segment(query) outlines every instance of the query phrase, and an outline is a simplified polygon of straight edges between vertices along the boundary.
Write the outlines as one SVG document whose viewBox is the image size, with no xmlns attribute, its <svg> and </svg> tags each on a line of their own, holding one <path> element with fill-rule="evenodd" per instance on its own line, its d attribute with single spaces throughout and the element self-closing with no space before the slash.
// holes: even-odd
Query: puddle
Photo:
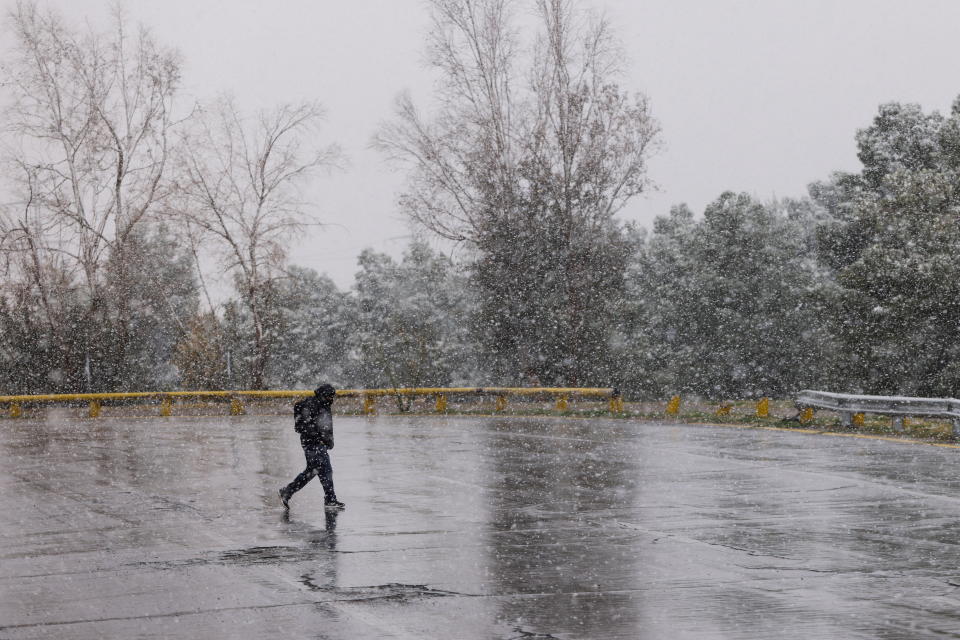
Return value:
<svg viewBox="0 0 960 640">
<path fill-rule="evenodd" d="M 329 553 L 329 549 L 306 548 L 287 546 L 257 546 L 248 548 L 224 551 L 210 557 L 201 557 L 176 560 L 135 563 L 135 566 L 165 569 L 209 565 L 248 565 L 294 563 L 315 561 Z"/>
<path fill-rule="evenodd" d="M 381 585 L 349 587 L 328 587 L 315 584 L 308 574 L 300 577 L 300 582 L 312 591 L 321 592 L 329 594 L 339 601 L 366 601 L 387 600 L 404 602 L 418 599 L 472 595 L 432 588 L 426 585 L 391 583 Z"/>
</svg>

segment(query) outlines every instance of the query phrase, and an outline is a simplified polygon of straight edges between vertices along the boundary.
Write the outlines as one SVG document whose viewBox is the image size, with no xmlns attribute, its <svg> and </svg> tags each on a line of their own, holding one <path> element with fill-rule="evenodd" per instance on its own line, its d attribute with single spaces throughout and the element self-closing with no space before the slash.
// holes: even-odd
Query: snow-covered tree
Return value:
<svg viewBox="0 0 960 640">
<path fill-rule="evenodd" d="M 271 386 L 283 388 L 313 388 L 321 382 L 328 382 L 342 388 L 347 382 L 348 338 L 355 329 L 352 302 L 346 293 L 340 291 L 331 279 L 307 268 L 291 266 L 285 278 L 277 282 L 275 304 L 279 311 L 278 335 L 267 372 L 267 378 Z"/>
<path fill-rule="evenodd" d="M 811 193 L 830 213 L 833 219 L 821 225 L 818 234 L 821 260 L 835 271 L 840 288 L 834 297 L 838 336 L 842 342 L 848 388 L 867 392 L 927 395 L 956 395 L 960 386 L 960 146 L 960 99 L 956 100 L 948 118 L 936 112 L 924 113 L 919 105 L 893 103 L 882 105 L 871 126 L 857 132 L 858 155 L 864 166 L 859 173 L 837 173 L 828 181 L 811 186 Z"/>
<path fill-rule="evenodd" d="M 597 362 L 605 360 L 611 332 L 609 301 L 622 297 L 623 233 L 613 215 L 648 187 L 647 162 L 658 141 L 659 129 L 643 96 L 630 94 L 617 85 L 620 57 L 608 23 L 563 0 L 541 0 L 533 4 L 537 37 L 527 47 L 519 38 L 514 3 L 503 0 L 434 0 L 430 3 L 433 26 L 429 37 L 428 62 L 439 73 L 438 110 L 432 117 L 424 117 L 407 94 L 398 99 L 395 119 L 381 128 L 376 138 L 377 146 L 409 169 L 410 180 L 400 203 L 413 221 L 445 238 L 464 242 L 477 260 L 473 279 L 482 307 L 480 332 L 486 357 L 499 381 L 552 384 L 598 384 Z"/>
<path fill-rule="evenodd" d="M 87 389 L 84 369 L 86 341 L 82 339 L 89 319 L 84 303 L 68 272 L 52 273 L 54 266 L 46 264 L 43 276 L 47 289 L 42 289 L 30 281 L 15 279 L 5 281 L 0 302 L 0 387 L 7 393 L 23 393 L 74 392 Z M 43 295 L 49 295 L 55 306 L 45 303 Z"/>
<path fill-rule="evenodd" d="M 443 386 L 453 383 L 466 383 L 473 374 L 469 344 L 469 300 L 464 278 L 457 274 L 448 258 L 430 249 L 426 244 L 414 242 L 405 252 L 399 264 L 387 255 L 368 250 L 361 254 L 354 285 L 356 322 L 350 337 L 353 362 L 352 377 L 359 386 L 392 388 L 426 386 Z"/>
<path fill-rule="evenodd" d="M 128 338 L 121 346 L 116 338 L 119 309 L 105 304 L 91 311 L 83 288 L 73 286 L 69 273 L 46 273 L 46 281 L 56 284 L 58 317 L 52 324 L 44 310 L 40 289 L 22 281 L 8 281 L 5 288 L 6 302 L 0 308 L 0 360 L 13 363 L 7 376 L 0 378 L 0 387 L 34 393 L 160 389 L 176 387 L 179 374 L 173 362 L 174 351 L 198 305 L 198 292 L 193 274 L 192 259 L 178 245 L 176 240 L 164 226 L 140 227 L 128 241 L 123 274 L 118 276 L 116 264 L 112 259 L 103 267 L 105 300 L 125 296 Z"/>
<path fill-rule="evenodd" d="M 97 375 L 100 388 L 119 388 L 106 381 L 124 378 L 120 388 L 135 390 L 177 388 L 179 373 L 173 361 L 174 354 L 191 318 L 196 315 L 199 304 L 199 291 L 194 273 L 193 258 L 180 244 L 178 238 L 165 225 L 153 225 L 139 231 L 129 239 L 122 273 L 113 255 L 107 265 L 107 290 L 111 298 L 125 298 L 129 335 L 122 352 L 113 343 L 110 334 L 102 333 L 92 339 L 91 366 Z M 113 327 L 118 320 L 102 324 Z"/>
<path fill-rule="evenodd" d="M 702 221 L 695 221 L 689 209 L 681 206 L 656 221 L 637 274 L 642 316 L 640 344 L 648 350 L 649 366 L 629 385 L 643 392 L 645 386 L 659 393 L 682 390 L 713 398 L 733 397 L 780 396 L 821 379 L 830 362 L 823 359 L 828 350 L 821 301 L 826 275 L 818 265 L 810 243 L 812 209 L 808 206 L 785 203 L 765 205 L 744 194 L 725 193 L 707 207 Z"/>
<path fill-rule="evenodd" d="M 613 329 L 625 297 L 624 277 L 633 246 L 619 225 L 610 220 L 592 229 L 581 229 L 569 235 L 559 231 L 560 222 L 548 211 L 518 219 L 504 218 L 478 240 L 479 254 L 470 266 L 471 284 L 477 291 L 480 302 L 474 325 L 484 367 L 495 381 L 510 384 L 602 385 L 611 381 Z"/>
</svg>

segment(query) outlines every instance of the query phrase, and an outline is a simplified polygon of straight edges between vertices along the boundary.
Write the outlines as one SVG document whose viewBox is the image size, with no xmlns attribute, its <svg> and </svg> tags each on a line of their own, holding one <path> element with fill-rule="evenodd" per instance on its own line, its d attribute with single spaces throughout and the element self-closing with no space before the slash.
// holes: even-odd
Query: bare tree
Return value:
<svg viewBox="0 0 960 640">
<path fill-rule="evenodd" d="M 440 74 L 439 111 L 431 121 L 424 119 L 407 93 L 398 96 L 394 120 L 383 124 L 374 139 L 375 146 L 411 169 L 411 180 L 401 201 L 412 218 L 445 238 L 469 241 L 482 231 L 494 206 L 501 211 L 516 208 L 533 192 L 543 188 L 570 219 L 610 216 L 649 186 L 646 163 L 658 144 L 659 128 L 643 95 L 628 96 L 614 82 L 619 72 L 620 55 L 606 20 L 581 14 L 570 0 L 537 0 L 540 33 L 529 56 L 520 49 L 509 0 L 431 0 L 433 27 L 429 40 L 428 62 Z M 529 67 L 521 78 L 514 67 L 526 61 Z"/>
<path fill-rule="evenodd" d="M 251 121 L 245 120 L 232 100 L 224 98 L 209 109 L 201 109 L 188 133 L 182 137 L 182 163 L 178 170 L 176 212 L 192 229 L 216 242 L 223 267 L 233 275 L 252 322 L 253 357 L 250 368 L 252 387 L 262 389 L 271 346 L 271 290 L 276 279 L 283 276 L 288 240 L 312 221 L 298 189 L 319 169 L 335 166 L 342 156 L 337 146 L 316 147 L 304 141 L 323 118 L 323 108 L 315 102 L 282 105 L 270 111 L 262 111 Z"/>
<path fill-rule="evenodd" d="M 579 10 L 572 0 L 537 0 L 535 14 L 539 34 L 530 48 L 522 48 L 513 3 L 508 0 L 430 0 L 433 19 L 427 61 L 439 74 L 438 111 L 431 119 L 423 116 L 406 93 L 398 98 L 395 117 L 379 129 L 373 144 L 409 169 L 409 182 L 400 202 L 412 220 L 443 237 L 464 242 L 477 251 L 478 282 L 487 314 L 483 324 L 491 348 L 510 361 L 502 374 L 572 382 L 591 373 L 579 365 L 589 360 L 588 353 L 603 352 L 604 328 L 589 325 L 588 313 L 601 317 L 622 286 L 622 279 L 606 273 L 622 264 L 623 243 L 613 216 L 631 199 L 650 187 L 646 166 L 659 141 L 659 128 L 643 95 L 629 95 L 616 84 L 621 57 L 606 20 Z M 573 363 L 558 370 L 545 363 Z"/>
<path fill-rule="evenodd" d="M 517 36 L 509 27 L 511 16 L 508 0 L 436 0 L 430 3 L 433 26 L 428 39 L 428 63 L 438 73 L 440 81 L 438 96 L 440 111 L 432 121 L 425 120 L 407 92 L 397 97 L 394 120 L 382 124 L 374 139 L 374 145 L 410 169 L 409 185 L 401 198 L 401 205 L 414 221 L 443 237 L 455 240 L 470 240 L 482 226 L 490 199 L 498 198 L 501 208 L 509 208 L 518 187 L 518 168 L 524 142 L 515 93 L 517 83 L 512 66 L 516 62 Z"/>
<path fill-rule="evenodd" d="M 168 136 L 174 124 L 171 114 L 180 74 L 177 54 L 158 45 L 144 27 L 130 35 L 122 11 L 115 10 L 113 31 L 101 34 L 91 29 L 81 32 L 69 28 L 56 13 L 41 11 L 35 2 L 23 0 L 8 15 L 15 46 L 3 74 L 12 99 L 7 113 L 6 145 L 21 203 L 2 212 L 0 247 L 19 267 L 19 275 L 32 281 L 39 292 L 49 322 L 54 323 L 53 297 L 46 292 L 45 273 L 73 273 L 88 303 L 88 321 L 98 316 L 115 318 L 113 345 L 117 364 L 111 384 L 123 379 L 122 372 L 130 330 L 130 310 L 127 304 L 129 263 L 128 248 L 136 232 L 155 213 L 164 196 L 163 183 L 168 157 Z M 105 293 L 108 283 L 103 271 L 109 258 L 111 265 L 112 296 Z M 67 335 L 65 327 L 53 333 Z"/>
</svg>

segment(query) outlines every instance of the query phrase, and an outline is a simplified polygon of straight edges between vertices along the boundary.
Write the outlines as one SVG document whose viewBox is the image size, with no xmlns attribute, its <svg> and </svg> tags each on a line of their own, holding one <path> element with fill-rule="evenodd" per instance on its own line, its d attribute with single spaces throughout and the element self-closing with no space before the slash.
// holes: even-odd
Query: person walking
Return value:
<svg viewBox="0 0 960 640">
<path fill-rule="evenodd" d="M 326 509 L 344 509 L 346 505 L 338 500 L 334 488 L 331 463 L 328 451 L 334 447 L 332 416 L 332 404 L 336 396 L 336 390 L 331 384 L 323 384 L 316 389 L 313 396 L 297 402 L 294 407 L 295 431 L 300 434 L 301 445 L 306 459 L 306 468 L 291 483 L 279 489 L 279 497 L 285 509 L 289 509 L 289 501 L 295 493 L 304 487 L 313 477 L 318 476 L 324 491 Z"/>
</svg>

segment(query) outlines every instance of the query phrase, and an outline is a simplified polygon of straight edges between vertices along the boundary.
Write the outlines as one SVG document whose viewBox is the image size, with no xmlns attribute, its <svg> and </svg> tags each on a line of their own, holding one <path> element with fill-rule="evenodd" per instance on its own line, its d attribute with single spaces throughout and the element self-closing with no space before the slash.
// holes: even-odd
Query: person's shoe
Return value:
<svg viewBox="0 0 960 640">
<path fill-rule="evenodd" d="M 330 500 L 325 502 L 325 509 L 330 510 L 341 510 L 345 509 L 345 504 L 337 500 Z"/>
<path fill-rule="evenodd" d="M 289 497 L 284 492 L 282 488 L 278 492 L 280 500 L 282 504 L 285 509 L 289 509 L 289 502 L 288 504 Z"/>
</svg>

